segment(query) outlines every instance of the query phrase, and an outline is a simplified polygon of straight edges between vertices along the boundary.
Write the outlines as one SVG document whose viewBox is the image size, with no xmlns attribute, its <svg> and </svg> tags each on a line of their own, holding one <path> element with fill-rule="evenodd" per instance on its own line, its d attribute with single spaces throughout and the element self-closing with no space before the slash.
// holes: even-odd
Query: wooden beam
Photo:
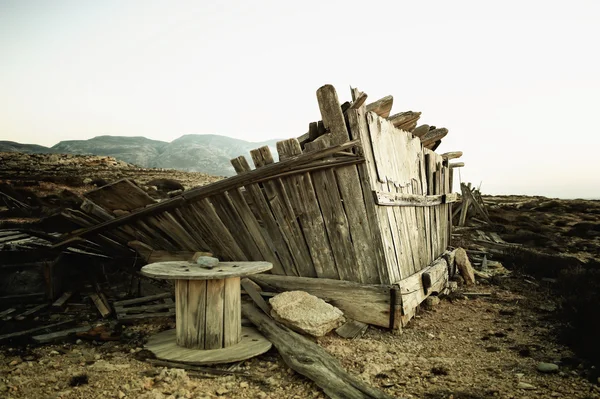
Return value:
<svg viewBox="0 0 600 399">
<path fill-rule="evenodd" d="M 341 109 L 336 90 L 332 85 L 328 84 L 323 86 L 317 90 L 317 98 L 323 122 L 326 129 L 328 129 L 331 135 L 331 143 L 335 145 L 348 141 L 349 137 L 344 116 Z"/>
<path fill-rule="evenodd" d="M 387 118 L 396 128 L 409 132 L 414 130 L 419 119 L 421 114 L 421 112 L 406 111 L 392 115 Z"/>
<path fill-rule="evenodd" d="M 377 205 L 388 206 L 402 206 L 425 207 L 434 206 L 449 203 L 456 202 L 459 196 L 455 193 L 432 195 L 423 195 L 399 193 L 394 193 L 378 191 L 373 191 L 373 192 Z"/>
<path fill-rule="evenodd" d="M 422 138 L 425 134 L 429 132 L 430 128 L 430 126 L 426 124 L 416 127 L 412 132 L 412 134 L 416 137 Z"/>
<path fill-rule="evenodd" d="M 307 292 L 328 302 L 342 310 L 347 317 L 366 323 L 390 328 L 390 311 L 395 309 L 396 304 L 391 302 L 391 286 L 385 285 L 369 285 L 339 280 L 261 274 L 248 277 L 266 290 L 279 292 L 299 290 Z"/>
<path fill-rule="evenodd" d="M 242 312 L 277 349 L 288 366 L 297 372 L 315 382 L 324 392 L 329 397 L 335 399 L 356 399 L 363 398 L 392 399 L 392 396 L 386 394 L 369 386 L 361 380 L 345 371 L 337 359 L 311 340 L 281 325 L 266 315 L 251 303 L 242 304 Z"/>
<path fill-rule="evenodd" d="M 113 306 L 117 307 L 121 307 L 135 304 L 144 303 L 161 299 L 170 298 L 174 297 L 172 293 L 168 292 L 169 293 L 163 293 L 142 297 L 124 300 L 113 302 Z"/>
</svg>

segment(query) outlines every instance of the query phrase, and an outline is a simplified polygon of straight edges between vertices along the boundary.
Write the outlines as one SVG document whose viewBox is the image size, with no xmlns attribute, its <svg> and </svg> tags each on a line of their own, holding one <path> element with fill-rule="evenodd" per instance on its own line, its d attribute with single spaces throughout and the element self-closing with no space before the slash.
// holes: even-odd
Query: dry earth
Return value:
<svg viewBox="0 0 600 399">
<path fill-rule="evenodd" d="M 599 381 L 591 363 L 574 354 L 558 337 L 564 323 L 561 314 L 564 304 L 554 287 L 555 282 L 524 274 L 528 271 L 524 268 L 513 272 L 509 276 L 468 288 L 461 287 L 462 291 L 487 293 L 491 296 L 468 297 L 459 292 L 443 299 L 437 306 L 421 310 L 408 328 L 400 334 L 371 327 L 363 337 L 349 341 L 332 334 L 317 340 L 319 344 L 338 359 L 346 369 L 391 395 L 407 398 L 600 398 Z M 152 333 L 175 326 L 172 320 L 157 320 L 124 328 L 119 342 L 70 341 L 47 346 L 17 345 L 0 347 L 0 398 L 323 398 L 324 394 L 316 385 L 288 368 L 274 349 L 260 357 L 219 369 L 229 371 L 232 375 L 222 376 L 153 366 L 145 361 L 149 354 L 142 349 L 144 341 Z M 492 206 L 492 218 L 506 226 L 500 233 L 507 240 L 556 253 L 566 252 L 586 261 L 598 257 L 598 237 L 577 223 L 598 223 L 597 202 L 583 206 L 567 201 L 558 201 L 548 207 L 544 198 L 485 199 L 496 206 Z M 181 180 L 186 187 L 218 179 L 195 173 L 144 170 L 118 165 L 99 167 L 95 165 L 77 177 L 104 177 L 99 170 L 114 178 L 135 177 L 144 183 L 157 175 Z M 560 368 L 555 373 L 543 373 L 537 370 L 539 362 L 554 363 Z M 31 173 L 18 175 L 19 181 L 36 180 L 40 175 Z M 58 170 L 55 178 L 64 179 L 73 173 Z M 16 178 L 5 170 L 0 176 L 4 181 Z M 62 180 L 65 187 L 87 189 Z M 463 238 L 461 244 L 469 244 L 470 237 Z M 546 246 L 549 236 L 555 244 Z"/>
</svg>

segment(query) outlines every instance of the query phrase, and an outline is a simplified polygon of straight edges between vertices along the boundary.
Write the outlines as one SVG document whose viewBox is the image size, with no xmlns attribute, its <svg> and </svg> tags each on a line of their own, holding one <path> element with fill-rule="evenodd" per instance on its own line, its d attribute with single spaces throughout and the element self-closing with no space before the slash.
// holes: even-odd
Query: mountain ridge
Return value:
<svg viewBox="0 0 600 399">
<path fill-rule="evenodd" d="M 218 176 L 233 176 L 235 172 L 229 160 L 241 155 L 249 156 L 250 150 L 266 145 L 272 148 L 273 156 L 277 159 L 275 145 L 278 139 L 254 142 L 213 134 L 186 134 L 170 142 L 150 139 L 143 136 L 116 136 L 104 135 L 85 140 L 64 140 L 51 147 L 47 147 L 35 144 L 25 144 L 9 141 L 0 141 L 0 152 L 49 153 L 64 153 L 68 154 L 112 156 L 117 159 L 146 168 L 161 168 L 174 169 L 193 172 L 201 172 Z"/>
</svg>

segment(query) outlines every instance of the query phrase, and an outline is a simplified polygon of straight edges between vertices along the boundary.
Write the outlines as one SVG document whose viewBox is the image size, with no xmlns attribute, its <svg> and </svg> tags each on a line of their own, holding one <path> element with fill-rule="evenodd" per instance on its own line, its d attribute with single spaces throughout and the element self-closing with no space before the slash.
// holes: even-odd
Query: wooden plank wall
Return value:
<svg viewBox="0 0 600 399">
<path fill-rule="evenodd" d="M 450 194 L 450 168 L 440 155 L 422 146 L 421 140 L 412 134 L 396 128 L 391 121 L 372 112 L 367 112 L 363 108 L 349 112 L 348 117 L 353 138 L 360 138 L 366 162 L 362 171 L 368 178 L 369 186 L 362 185 L 364 195 L 381 193 L 416 198 L 422 196 L 445 195 Z M 432 264 L 445 250 L 449 244 L 450 232 L 450 204 L 440 200 L 436 205 L 428 205 L 425 200 L 423 206 L 397 205 L 375 205 L 375 211 L 390 282 L 398 282 L 418 272 Z"/>
</svg>

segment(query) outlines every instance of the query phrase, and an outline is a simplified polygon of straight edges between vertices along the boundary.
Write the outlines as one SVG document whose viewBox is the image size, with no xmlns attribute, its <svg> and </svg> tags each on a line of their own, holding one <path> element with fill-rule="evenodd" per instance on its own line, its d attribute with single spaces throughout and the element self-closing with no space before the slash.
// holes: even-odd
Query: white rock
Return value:
<svg viewBox="0 0 600 399">
<path fill-rule="evenodd" d="M 342 311 L 319 298 L 302 291 L 289 291 L 277 295 L 269 300 L 272 307 L 271 315 L 276 320 L 299 332 L 309 334 L 317 337 L 323 336 L 332 330 L 342 325 L 345 320 Z"/>
</svg>

